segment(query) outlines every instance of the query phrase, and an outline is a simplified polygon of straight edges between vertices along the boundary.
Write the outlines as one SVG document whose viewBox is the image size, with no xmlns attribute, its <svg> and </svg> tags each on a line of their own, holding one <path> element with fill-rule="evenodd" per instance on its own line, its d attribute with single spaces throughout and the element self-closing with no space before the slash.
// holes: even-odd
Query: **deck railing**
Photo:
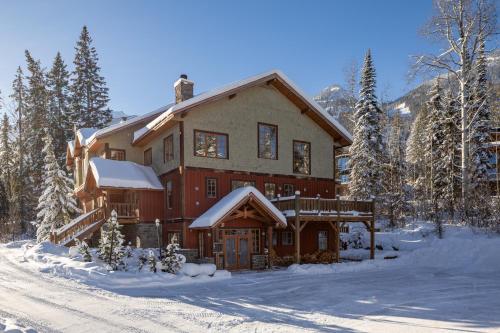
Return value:
<svg viewBox="0 0 500 333">
<path fill-rule="evenodd" d="M 138 209 L 136 204 L 128 203 L 121 203 L 111 202 L 108 204 L 109 210 L 110 211 L 115 210 L 117 214 L 118 218 L 138 218 L 139 216 L 139 209 Z"/>
<path fill-rule="evenodd" d="M 281 211 L 299 211 L 301 215 L 310 215 L 319 214 L 323 215 L 334 214 L 349 214 L 370 215 L 374 215 L 374 204 L 372 200 L 347 200 L 338 198 L 334 199 L 329 199 L 318 197 L 313 198 L 311 197 L 301 197 L 297 195 L 283 198 L 277 198 L 272 200 L 273 204 Z"/>
<path fill-rule="evenodd" d="M 91 225 L 97 222 L 105 220 L 105 211 L 104 207 L 100 207 L 87 213 L 80 216 L 72 221 L 68 224 L 58 229 L 51 232 L 50 237 L 51 241 L 56 244 L 64 243 L 66 241 L 74 237 L 86 229 Z"/>
</svg>

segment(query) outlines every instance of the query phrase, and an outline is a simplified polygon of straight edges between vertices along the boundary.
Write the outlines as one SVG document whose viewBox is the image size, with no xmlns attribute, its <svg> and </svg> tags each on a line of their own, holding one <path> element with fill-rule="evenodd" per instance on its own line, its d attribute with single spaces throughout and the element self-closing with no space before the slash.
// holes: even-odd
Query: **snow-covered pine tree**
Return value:
<svg viewBox="0 0 500 333">
<path fill-rule="evenodd" d="M 30 209 L 35 208 L 30 204 L 33 200 L 32 185 L 29 179 L 29 159 L 27 149 L 27 140 L 29 132 L 29 124 L 26 98 L 27 100 L 27 89 L 24 83 L 24 75 L 21 68 L 18 67 L 15 78 L 12 85 L 12 93 L 10 96 L 14 105 L 12 112 L 14 121 L 13 132 L 14 141 L 12 148 L 12 160 L 11 197 L 11 219 L 13 239 L 15 234 L 26 232 L 28 224 L 32 217 Z"/>
<path fill-rule="evenodd" d="M 72 215 L 80 211 L 77 207 L 76 202 L 73 196 L 73 190 L 72 181 L 59 166 L 55 156 L 52 138 L 47 130 L 44 140 L 45 145 L 43 150 L 45 167 L 43 176 L 44 180 L 44 189 L 42 194 L 39 198 L 39 202 L 37 208 L 38 211 L 36 224 L 37 228 L 37 243 L 49 239 L 51 230 L 59 228 L 68 223 L 71 219 Z"/>
<path fill-rule="evenodd" d="M 3 183 L 5 188 L 5 195 L 10 202 L 11 192 L 11 187 L 12 169 L 13 165 L 12 160 L 12 151 L 10 135 L 11 135 L 11 128 L 8 117 L 6 113 L 4 113 L 1 126 L 0 149 L 0 179 Z"/>
<path fill-rule="evenodd" d="M 406 151 L 406 158 L 409 168 L 407 175 L 407 182 L 411 188 L 410 196 L 415 206 L 415 216 L 418 217 L 425 218 L 428 212 L 427 206 L 428 194 L 430 192 L 428 186 L 429 182 L 427 181 L 429 168 L 427 156 L 428 138 L 427 128 L 428 114 L 428 110 L 425 105 L 418 113 L 412 125 L 407 142 Z"/>
<path fill-rule="evenodd" d="M 156 273 L 157 271 L 157 263 L 156 256 L 153 250 L 149 250 L 147 260 L 150 271 Z"/>
<path fill-rule="evenodd" d="M 360 83 L 361 87 L 354 117 L 355 122 L 354 127 L 353 142 L 350 148 L 350 166 L 351 170 L 349 188 L 351 197 L 362 199 L 368 199 L 373 196 L 378 197 L 382 192 L 382 185 L 385 157 L 383 153 L 384 149 L 383 145 L 381 124 L 383 115 L 381 110 L 378 106 L 375 91 L 376 80 L 375 79 L 375 70 L 373 66 L 370 49 L 368 50 L 365 59 Z"/>
<path fill-rule="evenodd" d="M 406 188 L 405 184 L 406 166 L 404 154 L 405 139 L 403 134 L 400 114 L 398 112 L 394 117 L 392 123 L 388 143 L 388 153 L 389 161 L 387 171 L 387 183 L 385 193 L 390 224 L 393 227 L 401 226 L 404 221 L 406 211 L 407 213 L 408 206 L 406 201 L 407 197 L 405 189 Z"/>
<path fill-rule="evenodd" d="M 29 203 L 31 208 L 35 209 L 37 204 L 36 200 L 41 194 L 43 190 L 43 182 L 44 162 L 43 153 L 45 132 L 48 127 L 48 93 L 46 83 L 46 76 L 39 60 L 35 60 L 31 55 L 29 51 L 25 50 L 28 72 L 27 78 L 28 86 L 26 97 L 26 101 L 28 126 L 27 136 L 26 138 L 28 143 L 27 148 L 30 169 L 29 173 L 33 188 L 34 200 Z"/>
<path fill-rule="evenodd" d="M 54 60 L 52 67 L 47 76 L 47 80 L 49 93 L 49 125 L 51 128 L 51 132 L 54 138 L 54 142 L 55 154 L 60 166 L 64 167 L 65 156 L 67 141 L 71 139 L 73 135 L 73 125 L 74 117 L 70 114 L 69 101 L 69 74 L 59 51 Z"/>
<path fill-rule="evenodd" d="M 429 121 L 427 125 L 427 131 L 431 139 L 429 152 L 431 163 L 431 188 L 432 216 L 436 226 L 436 230 L 440 239 L 444 230 L 442 228 L 442 202 L 446 195 L 448 171 L 444 162 L 446 151 L 443 144 L 444 140 L 443 123 L 445 115 L 442 97 L 442 91 L 439 85 L 439 80 L 436 80 L 434 85 L 430 93 L 429 107 L 430 111 L 429 116 Z"/>
<path fill-rule="evenodd" d="M 122 263 L 122 259 L 124 255 L 123 246 L 124 241 L 124 237 L 121 231 L 122 226 L 118 222 L 117 215 L 116 211 L 113 210 L 110 217 L 101 229 L 101 237 L 99 243 L 99 256 L 107 265 L 107 270 L 118 270 Z"/>
<path fill-rule="evenodd" d="M 71 84 L 71 112 L 74 116 L 73 120 L 76 124 L 78 128 L 102 128 L 108 125 L 112 118 L 111 111 L 107 105 L 109 101 L 108 92 L 104 78 L 100 74 L 100 68 L 98 65 L 98 57 L 96 49 L 92 45 L 92 40 L 86 26 L 84 26 L 81 33 L 75 49 L 76 52 L 74 62 L 75 68 L 72 73 Z"/>
<path fill-rule="evenodd" d="M 488 175 L 488 170 L 490 167 L 491 153 L 486 145 L 490 142 L 491 128 L 491 113 L 489 103 L 489 90 L 487 72 L 487 62 L 485 54 L 485 50 L 484 39 L 481 39 L 479 48 L 477 61 L 475 65 L 475 79 L 473 84 L 472 103 L 469 128 L 470 142 L 470 196 L 468 199 L 471 204 L 468 216 L 473 217 L 482 224 L 488 219 L 488 212 L 487 205 L 484 204 L 484 198 L 489 196 Z"/>
<path fill-rule="evenodd" d="M 185 257 L 181 254 L 178 253 L 180 249 L 178 244 L 175 239 L 167 246 L 164 257 L 162 258 L 162 262 L 163 270 L 169 273 L 176 274 L 182 267 L 182 265 L 185 261 Z"/>
</svg>

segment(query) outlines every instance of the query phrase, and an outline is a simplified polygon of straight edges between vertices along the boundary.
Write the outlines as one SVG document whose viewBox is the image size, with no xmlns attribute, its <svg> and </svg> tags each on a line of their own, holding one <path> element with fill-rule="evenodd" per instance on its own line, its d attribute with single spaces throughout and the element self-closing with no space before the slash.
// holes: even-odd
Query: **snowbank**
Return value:
<svg viewBox="0 0 500 333">
<path fill-rule="evenodd" d="M 353 260 L 364 260 L 361 262 L 348 262 L 330 265 L 310 264 L 290 266 L 287 271 L 296 274 L 316 274 L 350 272 L 365 270 L 374 270 L 383 267 L 401 268 L 406 267 L 410 268 L 415 266 L 431 268 L 435 270 L 445 270 L 463 273 L 482 272 L 500 272 L 500 261 L 497 256 L 500 248 L 500 236 L 477 231 L 465 227 L 445 226 L 445 239 L 438 239 L 432 232 L 432 224 L 420 223 L 409 228 L 392 232 L 376 233 L 376 244 L 383 250 L 377 250 L 375 260 L 368 260 L 370 251 L 363 248 L 341 251 L 341 258 Z M 396 258 L 393 260 L 385 260 L 384 258 Z M 367 235 L 362 235 L 363 239 Z"/>
<path fill-rule="evenodd" d="M 165 272 L 151 272 L 147 263 L 139 270 L 140 257 L 142 253 L 148 253 L 150 249 L 132 249 L 130 257 L 125 258 L 128 270 L 111 272 L 105 269 L 105 265 L 97 256 L 96 249 L 90 249 L 94 262 L 85 262 L 77 255 L 67 247 L 56 245 L 49 242 L 43 242 L 39 244 L 28 243 L 24 242 L 22 246 L 18 242 L 17 247 L 13 247 L 13 256 L 21 257 L 22 263 L 37 271 L 71 279 L 92 286 L 129 295 L 154 295 L 155 289 L 168 286 L 216 281 L 231 278 L 231 273 L 224 271 L 216 271 L 215 265 L 205 264 L 201 265 L 187 264 L 186 270 L 173 275 Z"/>
<path fill-rule="evenodd" d="M 37 333 L 37 331 L 32 328 L 28 327 L 26 327 L 14 319 L 4 319 L 0 318 L 0 333 Z"/>
</svg>

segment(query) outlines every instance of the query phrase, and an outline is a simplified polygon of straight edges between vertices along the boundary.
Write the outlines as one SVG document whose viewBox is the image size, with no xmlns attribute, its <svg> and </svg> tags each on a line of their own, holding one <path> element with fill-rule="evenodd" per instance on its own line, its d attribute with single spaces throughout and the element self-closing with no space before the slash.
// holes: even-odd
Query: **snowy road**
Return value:
<svg viewBox="0 0 500 333">
<path fill-rule="evenodd" d="M 13 318 L 42 332 L 282 332 L 305 331 L 342 332 L 500 332 L 500 273 L 460 275 L 449 271 L 436 272 L 429 269 L 405 269 L 395 266 L 349 273 L 314 275 L 295 275 L 284 272 L 236 274 L 231 280 L 195 285 L 164 288 L 157 291 L 157 297 L 135 297 L 113 293 L 48 274 L 35 273 L 13 256 L 7 255 L 8 249 L 1 249 L 0 254 L 0 318 Z"/>
</svg>

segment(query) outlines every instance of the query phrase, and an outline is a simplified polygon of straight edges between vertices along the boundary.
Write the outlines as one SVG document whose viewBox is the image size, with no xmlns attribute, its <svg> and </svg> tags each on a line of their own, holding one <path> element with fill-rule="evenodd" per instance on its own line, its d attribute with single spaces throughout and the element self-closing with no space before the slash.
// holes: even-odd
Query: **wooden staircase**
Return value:
<svg viewBox="0 0 500 333">
<path fill-rule="evenodd" d="M 106 208 L 101 207 L 81 215 L 62 227 L 51 232 L 50 241 L 56 244 L 60 244 L 66 246 L 70 246 L 74 245 L 76 239 L 83 240 L 91 237 L 91 235 L 103 225 L 106 220 Z"/>
</svg>

